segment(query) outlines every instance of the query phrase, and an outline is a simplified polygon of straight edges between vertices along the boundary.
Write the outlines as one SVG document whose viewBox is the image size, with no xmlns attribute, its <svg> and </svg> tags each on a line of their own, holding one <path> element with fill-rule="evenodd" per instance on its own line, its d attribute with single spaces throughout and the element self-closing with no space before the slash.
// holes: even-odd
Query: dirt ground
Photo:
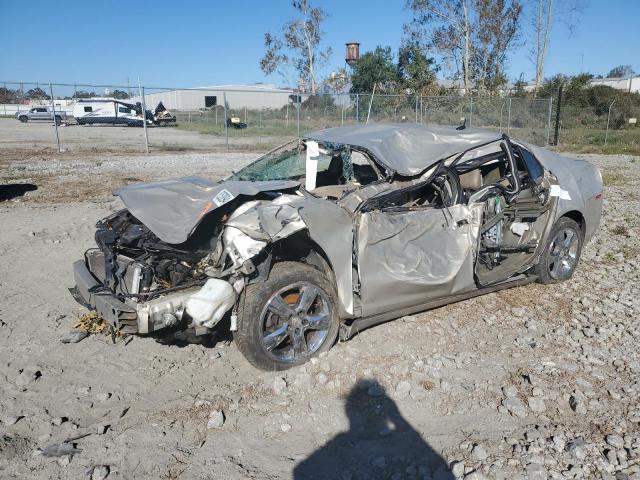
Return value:
<svg viewBox="0 0 640 480">
<path fill-rule="evenodd" d="M 76 153 L 139 153 L 145 151 L 144 129 L 134 127 L 99 125 L 79 125 L 71 123 L 59 126 L 58 131 L 61 148 L 67 156 Z M 47 122 L 37 122 L 21 123 L 11 118 L 0 118 L 0 151 L 11 151 L 15 154 L 20 153 L 22 158 L 36 154 L 57 154 L 57 142 L 54 124 Z M 223 151 L 227 148 L 224 136 L 207 134 L 182 130 L 172 127 L 160 127 L 150 126 L 147 131 L 151 151 L 157 153 L 191 151 Z M 263 150 L 268 147 L 286 142 L 289 138 L 273 136 L 263 137 L 250 131 L 244 132 L 241 136 L 234 131 L 229 137 L 229 149 L 234 150 Z"/>
<path fill-rule="evenodd" d="M 335 478 L 339 479 L 640 478 L 640 323 L 640 193 L 640 157 L 588 157 L 602 169 L 606 181 L 603 223 L 593 241 L 585 247 L 575 279 L 555 286 L 530 285 L 481 297 L 370 328 L 303 367 L 279 373 L 258 372 L 245 361 L 228 337 L 194 339 L 177 335 L 112 340 L 108 335 L 93 335 L 74 345 L 59 342 L 85 312 L 66 291 L 73 284 L 71 266 L 93 242 L 95 222 L 120 206 L 110 195 L 111 188 L 129 182 L 194 174 L 219 178 L 253 158 L 247 154 L 98 155 L 87 152 L 68 157 L 54 155 L 4 156 L 0 184 L 32 184 L 38 190 L 21 189 L 0 205 L 0 477 L 44 479 L 94 478 L 223 479 Z M 65 442 L 78 450 L 47 457 L 50 447 Z M 16 147 L 1 137 L 5 150 Z"/>
</svg>

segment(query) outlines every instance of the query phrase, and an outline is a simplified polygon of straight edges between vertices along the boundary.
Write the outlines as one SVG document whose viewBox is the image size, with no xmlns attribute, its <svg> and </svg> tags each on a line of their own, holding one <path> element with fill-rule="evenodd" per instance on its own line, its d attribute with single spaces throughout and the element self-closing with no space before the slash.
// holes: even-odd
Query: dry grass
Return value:
<svg viewBox="0 0 640 480">
<path fill-rule="evenodd" d="M 101 317 L 99 313 L 95 311 L 92 311 L 82 315 L 74 326 L 74 329 L 82 330 L 87 332 L 90 334 L 100 334 L 111 335 L 111 330 L 109 324 Z M 121 334 L 117 331 L 117 335 Z"/>
</svg>

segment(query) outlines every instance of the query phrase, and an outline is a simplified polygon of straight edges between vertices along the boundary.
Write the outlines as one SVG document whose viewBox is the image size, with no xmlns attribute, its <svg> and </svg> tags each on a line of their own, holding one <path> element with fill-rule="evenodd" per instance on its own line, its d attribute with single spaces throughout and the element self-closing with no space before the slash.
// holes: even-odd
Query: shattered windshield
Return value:
<svg viewBox="0 0 640 480">
<path fill-rule="evenodd" d="M 295 141 L 284 145 L 266 154 L 247 166 L 230 176 L 228 180 L 233 180 L 254 181 L 300 179 L 305 176 L 306 166 L 306 144 L 295 139 Z M 331 161 L 331 155 L 321 151 L 318 161 L 318 171 L 321 172 L 328 169 Z"/>
</svg>

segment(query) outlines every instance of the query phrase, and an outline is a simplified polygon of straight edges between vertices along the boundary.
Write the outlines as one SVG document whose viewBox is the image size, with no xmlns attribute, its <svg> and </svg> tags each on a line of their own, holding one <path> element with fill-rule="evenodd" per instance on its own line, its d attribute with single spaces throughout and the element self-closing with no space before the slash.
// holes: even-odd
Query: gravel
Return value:
<svg viewBox="0 0 640 480">
<path fill-rule="evenodd" d="M 330 478 L 461 478 L 567 478 L 640 479 L 640 195 L 640 158 L 589 156 L 615 184 L 605 187 L 604 221 L 592 242 L 584 247 L 581 263 L 572 281 L 546 286 L 533 284 L 472 299 L 370 328 L 305 365 L 282 372 L 260 372 L 251 367 L 227 338 L 190 339 L 178 334 L 138 337 L 131 343 L 95 334 L 76 344 L 62 344 L 59 339 L 73 328 L 83 311 L 65 290 L 72 285 L 71 265 L 93 241 L 95 221 L 120 207 L 107 190 L 123 177 L 147 178 L 201 173 L 215 177 L 249 160 L 247 154 L 201 154 L 62 159 L 43 157 L 7 162 L 5 182 L 44 178 L 43 187 L 0 205 L 2 230 L 0 280 L 0 476 L 10 478 L 86 478 L 107 464 L 109 478 L 211 478 L 302 478 L 300 470 L 321 472 L 337 464 Z M 85 182 L 92 187 L 80 198 L 68 187 Z M 47 446 L 62 446 L 53 450 L 62 456 L 50 459 L 40 454 Z"/>
</svg>

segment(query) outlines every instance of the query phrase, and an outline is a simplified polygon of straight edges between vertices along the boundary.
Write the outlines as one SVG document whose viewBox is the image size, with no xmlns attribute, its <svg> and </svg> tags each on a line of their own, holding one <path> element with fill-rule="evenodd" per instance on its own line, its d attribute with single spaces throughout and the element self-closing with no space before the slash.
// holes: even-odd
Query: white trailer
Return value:
<svg viewBox="0 0 640 480">
<path fill-rule="evenodd" d="M 73 115 L 79 125 L 92 124 L 118 124 L 130 126 L 143 126 L 142 109 L 140 105 L 123 102 L 115 99 L 93 99 L 78 100 L 74 106 L 73 111 Z M 147 112 L 147 121 L 150 122 L 153 118 L 151 112 Z"/>
</svg>

